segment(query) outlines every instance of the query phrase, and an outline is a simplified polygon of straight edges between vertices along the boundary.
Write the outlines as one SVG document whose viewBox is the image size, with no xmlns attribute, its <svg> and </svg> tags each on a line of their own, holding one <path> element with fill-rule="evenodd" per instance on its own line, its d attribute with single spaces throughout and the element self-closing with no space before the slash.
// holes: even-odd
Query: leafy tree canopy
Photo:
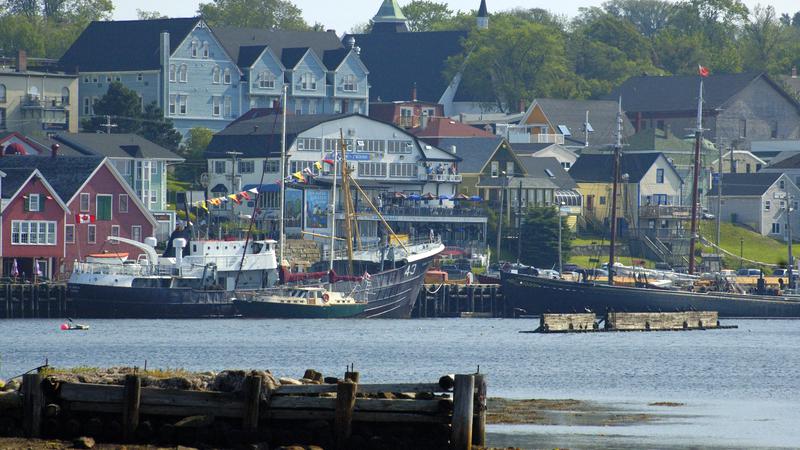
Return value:
<svg viewBox="0 0 800 450">
<path fill-rule="evenodd" d="M 449 21 L 453 16 L 453 12 L 446 3 L 440 3 L 428 0 L 415 0 L 401 8 L 408 21 L 409 30 L 414 32 L 425 31 L 430 31 L 435 24 Z"/>
<path fill-rule="evenodd" d="M 558 241 L 559 218 L 557 209 L 553 207 L 529 208 L 521 226 L 521 235 L 526 237 L 522 241 L 521 263 L 541 268 L 550 268 L 557 264 L 559 248 Z M 562 220 L 561 240 L 562 260 L 566 261 L 571 249 L 571 232 L 565 220 Z"/>
<path fill-rule="evenodd" d="M 304 31 L 313 28 L 303 20 L 301 9 L 289 0 L 213 0 L 207 3 L 200 3 L 198 12 L 210 26 L 231 26 Z M 315 24 L 315 28 L 325 28 L 319 24 Z"/>
</svg>

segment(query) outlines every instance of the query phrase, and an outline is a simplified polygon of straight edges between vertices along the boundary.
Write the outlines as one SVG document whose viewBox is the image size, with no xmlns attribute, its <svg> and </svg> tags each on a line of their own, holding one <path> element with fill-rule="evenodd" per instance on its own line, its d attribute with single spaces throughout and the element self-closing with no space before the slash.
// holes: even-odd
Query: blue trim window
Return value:
<svg viewBox="0 0 800 450">
<path fill-rule="evenodd" d="M 663 184 L 664 182 L 664 169 L 657 169 L 656 174 L 656 182 L 659 184 Z"/>
</svg>

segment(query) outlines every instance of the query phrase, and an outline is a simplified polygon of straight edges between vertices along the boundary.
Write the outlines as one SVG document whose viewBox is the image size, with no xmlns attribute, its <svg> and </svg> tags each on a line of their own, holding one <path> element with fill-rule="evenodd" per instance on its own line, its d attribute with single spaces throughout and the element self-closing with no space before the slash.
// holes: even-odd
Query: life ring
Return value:
<svg viewBox="0 0 800 450">
<path fill-rule="evenodd" d="M 324 293 L 322 296 L 322 301 L 327 304 L 329 301 L 330 297 L 328 293 Z"/>
</svg>

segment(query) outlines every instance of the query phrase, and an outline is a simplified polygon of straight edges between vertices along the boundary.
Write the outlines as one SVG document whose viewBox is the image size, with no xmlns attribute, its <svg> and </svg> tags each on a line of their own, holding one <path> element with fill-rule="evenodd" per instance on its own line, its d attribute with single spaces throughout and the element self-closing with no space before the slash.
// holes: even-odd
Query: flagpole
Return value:
<svg viewBox="0 0 800 450">
<path fill-rule="evenodd" d="M 333 164 L 333 173 L 332 192 L 331 215 L 330 249 L 330 270 L 333 270 L 334 266 L 335 251 L 335 227 L 336 201 L 337 179 L 337 171 L 338 167 L 337 158 L 337 151 L 334 145 Z"/>
<path fill-rule="evenodd" d="M 695 133 L 694 163 L 693 172 L 691 223 L 689 249 L 688 274 L 694 274 L 695 270 L 695 251 L 697 236 L 697 221 L 699 194 L 698 190 L 700 165 L 700 159 L 702 140 L 702 115 L 703 93 L 703 86 L 704 68 L 701 67 L 699 71 L 700 77 L 699 94 L 697 108 L 697 113 Z"/>
<path fill-rule="evenodd" d="M 288 86 L 284 82 L 283 89 L 282 116 L 282 128 L 281 151 L 281 165 L 280 174 L 281 180 L 280 203 L 279 232 L 279 264 L 282 264 L 284 257 L 284 220 L 286 172 L 286 119 L 287 97 L 287 90 Z"/>
</svg>

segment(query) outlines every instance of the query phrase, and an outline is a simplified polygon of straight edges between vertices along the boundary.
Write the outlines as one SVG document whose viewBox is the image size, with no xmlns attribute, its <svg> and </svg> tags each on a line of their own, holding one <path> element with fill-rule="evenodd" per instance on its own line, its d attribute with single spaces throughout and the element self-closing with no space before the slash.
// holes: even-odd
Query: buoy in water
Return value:
<svg viewBox="0 0 800 450">
<path fill-rule="evenodd" d="M 65 323 L 62 323 L 60 327 L 61 330 L 67 330 L 69 329 L 69 325 Z"/>
</svg>

